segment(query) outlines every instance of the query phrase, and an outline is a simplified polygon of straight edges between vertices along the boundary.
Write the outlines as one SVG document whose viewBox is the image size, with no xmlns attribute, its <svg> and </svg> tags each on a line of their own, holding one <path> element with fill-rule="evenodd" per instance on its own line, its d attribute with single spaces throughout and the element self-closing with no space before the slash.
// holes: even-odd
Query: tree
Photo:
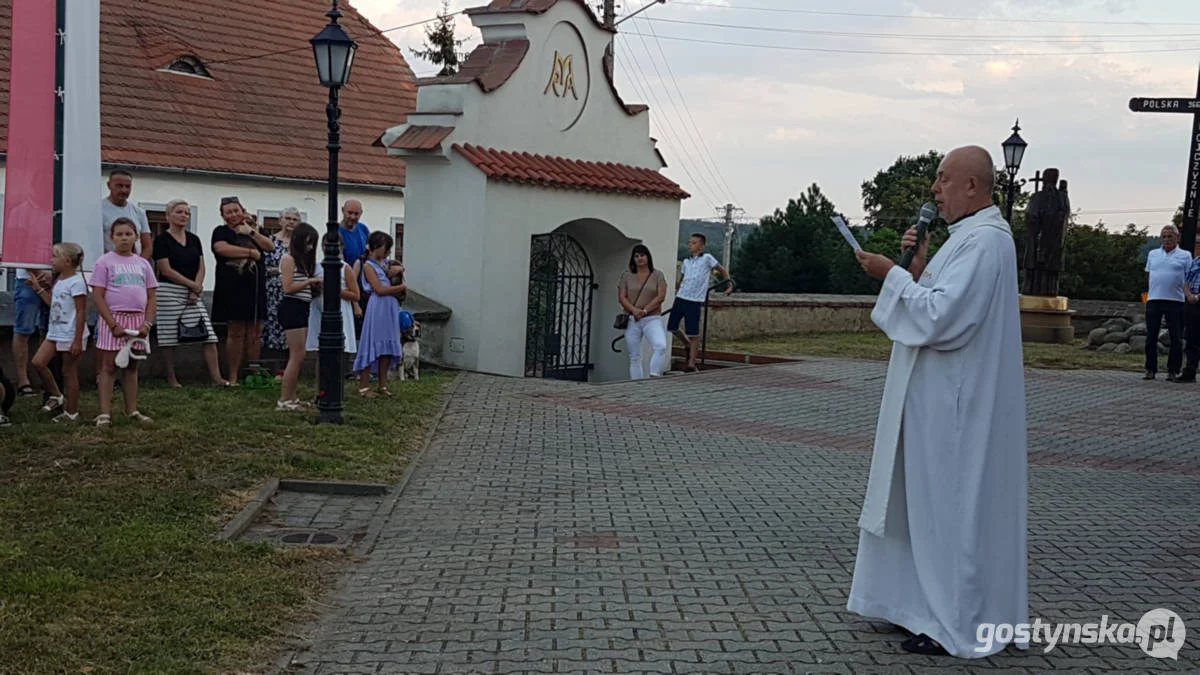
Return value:
<svg viewBox="0 0 1200 675">
<path fill-rule="evenodd" d="M 441 70 L 436 74 L 440 77 L 447 76 L 457 73 L 461 62 L 466 56 L 458 50 L 467 40 L 455 38 L 455 20 L 449 9 L 449 0 L 443 0 L 441 11 L 432 25 L 426 27 L 425 32 L 427 40 L 423 45 L 423 49 L 410 49 L 413 55 L 441 66 Z"/>
<path fill-rule="evenodd" d="M 1094 226 L 1070 223 L 1066 231 L 1064 268 L 1060 293 L 1070 298 L 1104 300 L 1137 301 L 1145 287 L 1144 259 L 1140 253 L 1147 239 L 1147 231 L 1130 224 L 1121 234 L 1111 234 L 1101 222 Z"/>
<path fill-rule="evenodd" d="M 922 156 L 901 156 L 887 169 L 879 171 L 874 178 L 862 184 L 863 204 L 868 225 L 873 229 L 878 230 L 886 227 L 902 233 L 914 223 L 922 205 L 931 199 L 931 186 L 936 178 L 937 170 L 944 156 L 940 153 L 932 150 Z"/>
<path fill-rule="evenodd" d="M 830 233 L 840 239 L 830 219 L 837 213 L 835 207 L 814 182 L 799 198 L 789 200 L 785 208 L 761 219 L 759 228 L 752 232 L 740 249 L 738 258 L 740 287 L 746 291 L 781 293 L 824 293 L 830 290 L 828 247 Z M 841 246 L 846 249 L 846 243 L 842 240 Z"/>
</svg>

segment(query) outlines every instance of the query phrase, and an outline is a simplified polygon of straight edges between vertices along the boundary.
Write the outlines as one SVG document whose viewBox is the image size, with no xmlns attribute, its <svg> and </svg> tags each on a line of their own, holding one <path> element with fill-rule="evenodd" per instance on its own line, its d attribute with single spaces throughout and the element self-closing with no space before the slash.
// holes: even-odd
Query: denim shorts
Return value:
<svg viewBox="0 0 1200 675">
<path fill-rule="evenodd" d="M 35 290 L 21 279 L 17 284 L 14 293 L 14 315 L 13 333 L 20 335 L 31 335 L 39 331 L 45 334 L 48 324 L 49 307 L 39 298 Z"/>
<path fill-rule="evenodd" d="M 681 319 L 684 323 L 686 336 L 690 338 L 698 337 L 700 332 L 700 325 L 701 311 L 704 305 L 698 302 L 676 298 L 670 311 L 668 322 L 668 332 L 675 332 L 679 327 Z"/>
</svg>

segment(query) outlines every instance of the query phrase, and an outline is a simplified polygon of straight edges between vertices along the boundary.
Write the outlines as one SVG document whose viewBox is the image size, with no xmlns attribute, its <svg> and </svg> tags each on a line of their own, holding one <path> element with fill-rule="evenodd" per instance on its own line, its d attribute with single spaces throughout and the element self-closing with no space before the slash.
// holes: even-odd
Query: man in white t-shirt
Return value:
<svg viewBox="0 0 1200 675">
<path fill-rule="evenodd" d="M 1146 312 L 1147 337 L 1145 352 L 1146 358 L 1144 379 L 1151 380 L 1156 377 L 1158 362 L 1158 338 L 1161 324 L 1165 318 L 1169 337 L 1168 366 L 1168 381 L 1175 381 L 1179 376 L 1182 365 L 1182 344 L 1181 337 L 1185 304 L 1192 294 L 1184 278 L 1192 260 L 1191 254 L 1178 247 L 1179 231 L 1174 225 L 1165 226 L 1160 235 L 1162 247 L 1149 252 L 1145 269 L 1149 274 L 1149 290 L 1147 295 Z"/>
<path fill-rule="evenodd" d="M 730 282 L 725 292 L 728 296 L 733 290 L 732 278 L 727 270 L 711 255 L 704 252 L 706 245 L 706 238 L 703 234 L 695 233 L 690 236 L 688 246 L 689 257 L 683 261 L 681 274 L 677 283 L 677 290 L 668 321 L 668 331 L 675 335 L 688 348 L 688 356 L 684 371 L 697 372 L 696 360 L 699 348 L 700 318 L 701 311 L 706 301 L 712 270 L 715 269 Z M 685 331 L 679 332 L 679 326 L 682 319 Z"/>
<path fill-rule="evenodd" d="M 140 255 L 150 261 L 152 254 L 152 236 L 147 217 L 144 211 L 128 200 L 132 189 L 132 175 L 124 170 L 114 170 L 109 175 L 108 186 L 110 195 L 102 199 L 102 217 L 104 252 L 112 252 L 113 246 L 109 234 L 112 223 L 120 218 L 127 218 L 135 223 L 140 234 Z M 100 256 L 93 252 L 87 252 L 93 261 Z"/>
</svg>

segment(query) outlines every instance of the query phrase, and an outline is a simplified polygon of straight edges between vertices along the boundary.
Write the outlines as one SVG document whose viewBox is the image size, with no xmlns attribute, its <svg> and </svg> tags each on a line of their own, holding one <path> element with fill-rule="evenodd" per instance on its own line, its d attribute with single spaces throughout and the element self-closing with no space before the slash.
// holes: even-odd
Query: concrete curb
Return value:
<svg viewBox="0 0 1200 675">
<path fill-rule="evenodd" d="M 388 486 L 384 484 L 370 484 L 287 479 L 280 479 L 279 484 L 279 491 L 285 491 L 352 496 L 379 496 L 387 493 Z"/>
<path fill-rule="evenodd" d="M 254 522 L 270 500 L 280 488 L 280 481 L 272 478 L 258 493 L 253 500 L 234 517 L 218 535 L 219 539 L 231 541 L 239 537 Z"/>
<path fill-rule="evenodd" d="M 447 393 L 442 406 L 425 436 L 420 449 L 411 461 L 404 474 L 378 509 L 366 533 L 355 550 L 356 555 L 365 556 L 372 550 L 384 526 L 390 518 L 398 500 L 405 490 L 413 475 L 428 451 L 434 437 L 440 427 L 450 403 L 453 399 L 465 374 L 460 372 L 455 378 Z"/>
</svg>

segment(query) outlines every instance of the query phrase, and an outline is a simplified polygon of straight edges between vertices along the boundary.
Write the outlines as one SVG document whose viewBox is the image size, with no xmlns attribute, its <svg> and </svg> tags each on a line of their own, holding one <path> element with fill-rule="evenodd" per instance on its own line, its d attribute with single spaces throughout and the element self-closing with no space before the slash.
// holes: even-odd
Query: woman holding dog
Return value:
<svg viewBox="0 0 1200 675">
<path fill-rule="evenodd" d="M 169 227 L 153 241 L 153 259 L 159 280 L 157 316 L 157 343 L 163 352 L 166 375 L 169 385 L 174 388 L 181 387 L 175 372 L 175 348 L 182 340 L 202 342 L 205 360 L 212 383 L 216 386 L 230 386 L 220 372 L 217 349 L 218 340 L 206 307 L 201 300 L 206 272 L 201 240 L 187 229 L 191 218 L 190 205 L 182 200 L 173 200 L 167 204 L 165 209 Z"/>
<path fill-rule="evenodd" d="M 260 355 L 262 327 L 266 314 L 266 269 L 263 258 L 275 248 L 273 241 L 262 233 L 258 225 L 246 212 L 237 197 L 226 197 L 221 200 L 220 211 L 224 224 L 215 228 L 211 238 L 211 246 L 216 262 L 216 272 L 212 320 L 227 323 L 226 356 L 228 361 L 230 382 L 237 384 L 243 360 L 256 361 Z"/>
<path fill-rule="evenodd" d="M 667 284 L 663 271 L 654 269 L 652 255 L 646 246 L 640 244 L 633 247 L 627 271 L 623 272 L 618 284 L 618 299 L 625 312 L 629 315 L 625 332 L 625 339 L 629 354 L 631 379 L 637 380 L 645 378 L 642 355 L 642 344 L 643 338 L 650 342 L 653 353 L 650 363 L 650 377 L 660 377 L 665 370 L 668 362 L 667 338 L 661 315 L 661 309 L 666 296 Z"/>
<path fill-rule="evenodd" d="M 267 253 L 264 259 L 267 274 L 266 291 L 267 295 L 266 316 L 263 328 L 263 347 L 282 352 L 288 351 L 287 337 L 278 317 L 279 307 L 285 295 L 282 282 L 281 265 L 283 259 L 288 253 L 293 232 L 301 220 L 299 209 L 289 206 L 280 213 L 279 222 L 280 230 L 271 237 L 275 249 Z"/>
</svg>

